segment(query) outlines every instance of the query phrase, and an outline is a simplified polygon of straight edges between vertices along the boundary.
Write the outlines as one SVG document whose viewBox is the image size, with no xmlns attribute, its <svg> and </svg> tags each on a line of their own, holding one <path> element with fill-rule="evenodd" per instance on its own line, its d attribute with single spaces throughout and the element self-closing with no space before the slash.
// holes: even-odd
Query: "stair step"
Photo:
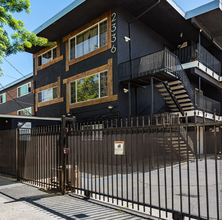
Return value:
<svg viewBox="0 0 222 220">
<path fill-rule="evenodd" d="M 174 103 L 173 99 L 172 101 L 166 101 L 167 104 L 173 104 Z"/>
<path fill-rule="evenodd" d="M 192 101 L 188 98 L 184 99 L 178 100 L 179 103 L 187 102 L 191 102 Z"/>
<path fill-rule="evenodd" d="M 176 112 L 180 110 L 177 108 L 176 109 L 172 109 L 170 110 Z"/>
<path fill-rule="evenodd" d="M 171 91 L 172 90 L 184 89 L 185 88 L 181 85 L 177 85 L 177 86 L 170 87 Z"/>
<path fill-rule="evenodd" d="M 158 89 L 158 91 L 163 92 L 167 91 L 166 88 L 160 88 L 162 89 Z"/>
<path fill-rule="evenodd" d="M 166 96 L 168 97 L 164 97 L 165 100 L 172 100 L 171 96 Z"/>
<path fill-rule="evenodd" d="M 181 95 L 175 96 L 176 100 L 177 99 L 188 97 L 188 95 L 187 94 L 183 94 Z"/>
<path fill-rule="evenodd" d="M 190 110 L 195 108 L 192 106 L 189 107 L 183 108 L 181 109 L 186 110 Z"/>
<path fill-rule="evenodd" d="M 191 103 L 183 103 L 185 104 L 180 104 L 181 107 L 187 106 L 191 106 L 193 104 Z"/>
<path fill-rule="evenodd" d="M 167 83 L 170 87 L 170 85 L 181 84 L 181 81 L 177 80 L 175 81 L 169 82 Z"/>
<path fill-rule="evenodd" d="M 176 94 L 186 93 L 186 92 L 183 88 L 182 90 L 174 91 L 173 90 L 173 94 L 177 95 Z"/>
<path fill-rule="evenodd" d="M 176 108 L 178 106 L 174 105 L 169 105 L 170 108 Z"/>
<path fill-rule="evenodd" d="M 162 96 L 168 96 L 169 95 L 168 91 L 167 93 L 161 93 Z"/>
<path fill-rule="evenodd" d="M 163 83 L 159 83 L 161 84 L 156 84 L 154 85 L 158 88 L 160 88 L 164 87 Z"/>
</svg>

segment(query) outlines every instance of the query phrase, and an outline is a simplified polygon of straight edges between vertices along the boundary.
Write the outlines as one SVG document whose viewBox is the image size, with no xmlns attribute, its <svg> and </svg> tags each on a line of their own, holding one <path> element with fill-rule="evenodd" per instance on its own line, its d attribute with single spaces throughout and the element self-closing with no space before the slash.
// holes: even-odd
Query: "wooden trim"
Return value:
<svg viewBox="0 0 222 220">
<path fill-rule="evenodd" d="M 77 58 L 70 61 L 69 60 L 69 65 L 72 65 L 79 62 L 89 58 L 105 51 L 109 49 L 107 45 L 104 46 L 91 52 Z M 69 48 L 68 49 L 69 51 Z"/>
<path fill-rule="evenodd" d="M 112 58 L 108 60 L 108 96 L 112 96 L 113 94 L 113 60 Z"/>
<path fill-rule="evenodd" d="M 58 39 L 57 42 L 57 57 L 60 57 L 60 39 Z"/>
<path fill-rule="evenodd" d="M 118 100 L 118 95 L 112 95 L 114 96 L 110 96 L 97 99 L 87 101 L 79 103 L 70 104 L 69 107 L 70 109 L 82 107 L 93 105 L 99 104 L 107 102 L 114 101 Z M 68 111 L 67 113 L 69 113 Z"/>
<path fill-rule="evenodd" d="M 59 47 L 58 49 L 58 43 L 57 45 L 58 40 L 55 44 L 56 45 L 50 46 L 49 46 L 41 50 L 34 54 L 33 53 L 33 58 L 35 58 L 47 51 L 56 46 L 57 46 L 57 49 L 61 50 L 60 49 Z"/>
<path fill-rule="evenodd" d="M 69 89 L 69 84 L 66 84 L 66 112 L 69 113 L 70 111 L 70 102 Z"/>
<path fill-rule="evenodd" d="M 111 10 L 109 10 L 107 14 L 107 31 L 108 35 L 107 36 L 107 40 L 108 42 L 107 41 L 108 49 L 111 49 L 112 45 L 111 38 Z"/>
<path fill-rule="evenodd" d="M 38 67 L 37 66 L 37 71 L 41 70 L 58 62 L 62 60 L 63 60 L 63 55 L 61 55 L 61 56 L 54 59 Z M 37 61 L 37 58 L 36 59 Z"/>
<path fill-rule="evenodd" d="M 35 89 L 35 94 L 34 92 L 35 96 L 35 112 L 39 111 L 38 110 L 38 93 Z"/>
<path fill-rule="evenodd" d="M 51 88 L 58 86 L 58 82 L 54 82 L 56 83 L 52 83 L 47 85 L 40 88 L 38 88 L 35 90 L 36 92 L 37 93 L 45 90 Z"/>
<path fill-rule="evenodd" d="M 34 59 L 34 61 L 35 67 L 34 65 L 35 71 L 35 76 L 37 76 L 37 62 L 38 60 L 36 56 Z"/>
<path fill-rule="evenodd" d="M 97 23 L 106 18 L 108 18 L 108 16 L 111 16 L 110 12 L 108 12 L 104 14 L 90 22 L 74 31 L 71 33 L 64 37 L 63 38 L 63 42 L 67 41 L 68 40 L 79 33 L 92 26 Z"/>
<path fill-rule="evenodd" d="M 63 80 L 63 84 L 65 84 L 76 80 L 87 76 L 92 75 L 94 74 L 108 69 L 108 65 L 106 65 L 108 64 L 101 66 L 90 70 L 71 77 L 67 78 Z"/>
<path fill-rule="evenodd" d="M 48 101 L 40 103 L 38 103 L 38 107 L 40 107 L 54 104 L 59 103 L 64 101 L 64 98 L 62 97 L 60 98 L 59 98 Z"/>
<path fill-rule="evenodd" d="M 70 66 L 69 61 L 69 41 L 66 41 L 65 45 L 66 49 L 66 71 L 69 71 L 69 64 Z"/>
<path fill-rule="evenodd" d="M 58 77 L 57 80 L 58 94 L 58 98 L 62 97 L 61 96 L 61 77 Z"/>
</svg>

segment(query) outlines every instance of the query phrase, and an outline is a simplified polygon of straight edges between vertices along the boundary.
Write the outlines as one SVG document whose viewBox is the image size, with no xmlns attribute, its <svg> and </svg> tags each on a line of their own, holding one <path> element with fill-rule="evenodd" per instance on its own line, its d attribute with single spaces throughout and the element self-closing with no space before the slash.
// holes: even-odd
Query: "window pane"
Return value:
<svg viewBox="0 0 222 220">
<path fill-rule="evenodd" d="M 52 61 L 52 55 L 51 50 L 42 55 L 42 64 L 44 64 L 50 61 L 51 59 Z"/>
<path fill-rule="evenodd" d="M 54 89 L 53 87 L 53 99 L 59 98 L 58 97 L 58 90 L 56 86 Z"/>
<path fill-rule="evenodd" d="M 1 94 L 0 97 L 0 103 L 3 103 L 3 98 Z"/>
<path fill-rule="evenodd" d="M 28 92 L 28 84 L 24 85 L 19 88 L 22 90 L 20 90 L 21 96 L 26 95 Z"/>
<path fill-rule="evenodd" d="M 5 92 L 2 96 L 2 101 L 3 103 L 6 102 L 6 94 Z"/>
<path fill-rule="evenodd" d="M 103 97 L 108 96 L 108 75 L 107 71 L 105 72 L 100 73 L 100 97 Z"/>
<path fill-rule="evenodd" d="M 38 103 L 42 102 L 42 92 L 39 92 L 38 95 Z"/>
<path fill-rule="evenodd" d="M 54 60 L 57 56 L 57 47 L 53 49 L 53 58 Z"/>
<path fill-rule="evenodd" d="M 51 88 L 43 91 L 42 92 L 42 102 L 48 101 L 53 99 L 51 98 L 53 97 L 52 94 L 52 89 Z"/>
<path fill-rule="evenodd" d="M 38 59 L 38 66 L 41 66 L 42 64 L 42 56 L 39 56 Z"/>
<path fill-rule="evenodd" d="M 75 59 L 75 38 L 74 38 L 70 40 L 70 60 Z"/>
<path fill-rule="evenodd" d="M 76 81 L 77 83 L 77 102 L 80 102 L 89 100 L 99 98 L 99 74 L 97 74 L 81 79 L 80 79 Z"/>
<path fill-rule="evenodd" d="M 71 101 L 70 99 L 71 103 L 76 103 L 76 85 L 75 81 L 71 83 L 70 84 L 70 93 Z"/>
<path fill-rule="evenodd" d="M 103 21 L 105 22 L 100 23 L 100 47 L 105 46 L 107 43 L 107 21 Z"/>
<path fill-rule="evenodd" d="M 92 51 L 96 49 L 98 49 L 98 26 L 96 26 L 78 36 L 77 37 L 77 43 L 76 47 L 77 53 L 77 57 L 79 57 Z"/>
<path fill-rule="evenodd" d="M 21 88 L 19 86 L 18 91 L 18 97 L 22 96 L 21 95 Z"/>
</svg>

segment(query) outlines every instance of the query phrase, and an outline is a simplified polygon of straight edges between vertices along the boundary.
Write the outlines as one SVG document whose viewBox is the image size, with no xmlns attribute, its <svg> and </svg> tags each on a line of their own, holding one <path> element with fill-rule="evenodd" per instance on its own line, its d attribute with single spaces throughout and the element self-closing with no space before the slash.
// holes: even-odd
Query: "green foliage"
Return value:
<svg viewBox="0 0 222 220">
<path fill-rule="evenodd" d="M 7 56 L 13 54 L 15 54 L 20 51 L 24 51 L 25 47 L 30 48 L 33 46 L 50 46 L 54 44 L 49 42 L 46 38 L 38 37 L 33 33 L 29 31 L 24 27 L 24 23 L 23 21 L 14 19 L 12 13 L 18 13 L 24 11 L 28 14 L 30 14 L 30 4 L 29 0 L 0 0 L 0 62 L 2 62 L 3 58 L 3 56 Z M 5 29 L 6 26 L 12 29 L 13 33 L 10 38 L 8 35 L 7 31 Z M 0 68 L 0 77 L 3 73 L 3 70 L 4 69 Z"/>
</svg>

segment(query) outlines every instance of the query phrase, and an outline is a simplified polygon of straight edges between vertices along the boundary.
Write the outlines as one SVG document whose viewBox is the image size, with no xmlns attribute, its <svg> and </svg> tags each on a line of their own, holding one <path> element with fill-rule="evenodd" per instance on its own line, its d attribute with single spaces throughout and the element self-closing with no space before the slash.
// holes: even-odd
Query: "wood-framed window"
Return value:
<svg viewBox="0 0 222 220">
<path fill-rule="evenodd" d="M 57 46 L 53 48 L 38 56 L 37 61 L 37 65 L 38 67 L 47 63 L 50 61 L 55 59 L 56 57 L 57 59 Z"/>
<path fill-rule="evenodd" d="M 95 99 L 97 99 L 108 96 L 108 70 L 101 72 L 84 77 L 76 80 L 69 83 L 70 99 L 70 104 L 78 103 Z"/>
<path fill-rule="evenodd" d="M 52 88 L 51 88 L 38 92 L 38 103 L 49 101 L 55 99 L 59 98 L 58 97 L 58 88 L 57 86 Z"/>
<path fill-rule="evenodd" d="M 69 71 L 69 66 L 88 58 L 105 51 L 109 49 L 111 49 L 111 10 L 94 20 L 80 28 L 74 31 L 68 35 L 63 38 L 63 42 L 66 42 L 66 71 Z"/>
<path fill-rule="evenodd" d="M 32 115 L 32 107 L 27 107 L 29 108 L 22 109 L 17 111 L 17 115 L 30 116 Z"/>
<path fill-rule="evenodd" d="M 6 93 L 2 93 L 4 94 L 0 94 L 0 104 L 7 102 L 6 101 Z"/>
<path fill-rule="evenodd" d="M 37 112 L 39 107 L 50 105 L 57 103 L 63 102 L 64 100 L 62 96 L 61 98 L 61 77 L 58 77 L 57 80 L 57 82 L 49 84 L 40 88 L 35 89 L 35 111 Z"/>
<path fill-rule="evenodd" d="M 31 82 L 28 83 L 21 86 L 17 87 L 17 97 L 20 97 L 28 94 L 31 93 L 32 89 L 31 88 Z"/>
<path fill-rule="evenodd" d="M 58 40 L 55 45 L 51 47 L 47 47 L 43 49 L 35 54 L 33 56 L 35 67 L 35 75 L 37 75 L 39 70 L 41 70 L 60 61 L 63 60 L 63 55 L 60 55 L 60 40 Z"/>
<path fill-rule="evenodd" d="M 113 60 L 109 59 L 107 64 L 85 72 L 75 75 L 69 78 L 63 80 L 63 84 L 66 84 L 66 112 L 69 113 L 70 109 L 88 106 L 107 102 L 114 101 L 118 100 L 118 96 L 113 94 Z"/>
</svg>

